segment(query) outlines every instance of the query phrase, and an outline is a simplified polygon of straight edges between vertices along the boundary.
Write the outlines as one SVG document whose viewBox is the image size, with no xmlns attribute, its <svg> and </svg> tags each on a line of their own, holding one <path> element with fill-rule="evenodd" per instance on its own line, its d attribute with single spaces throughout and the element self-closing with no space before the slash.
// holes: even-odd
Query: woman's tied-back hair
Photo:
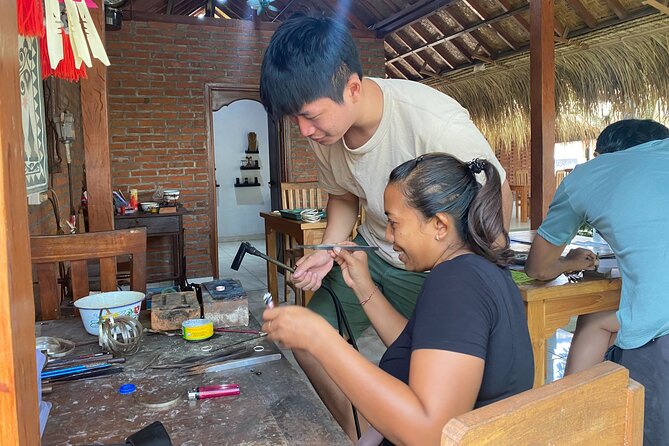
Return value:
<svg viewBox="0 0 669 446">
<path fill-rule="evenodd" d="M 305 104 L 321 98 L 328 98 L 342 104 L 344 88 L 352 74 L 357 74 L 362 80 L 362 69 L 356 46 L 345 24 L 330 18 L 315 18 L 301 15 L 290 18 L 279 27 L 272 37 L 264 56 L 261 69 L 260 92 L 261 99 L 268 113 L 276 119 L 289 115 L 296 115 Z"/>
<path fill-rule="evenodd" d="M 479 159 L 465 164 L 447 153 L 429 153 L 401 164 L 392 171 L 389 178 L 389 184 L 393 184 L 401 190 L 408 204 L 419 211 L 427 220 L 442 212 L 451 215 L 455 221 L 460 237 L 473 252 L 501 266 L 506 265 L 512 254 L 509 248 L 509 239 L 503 224 L 503 219 L 500 176 L 495 167 L 489 162 Z M 486 182 L 482 187 L 474 175 L 479 172 L 485 172 Z M 499 240 L 504 240 L 503 246 Z"/>
</svg>

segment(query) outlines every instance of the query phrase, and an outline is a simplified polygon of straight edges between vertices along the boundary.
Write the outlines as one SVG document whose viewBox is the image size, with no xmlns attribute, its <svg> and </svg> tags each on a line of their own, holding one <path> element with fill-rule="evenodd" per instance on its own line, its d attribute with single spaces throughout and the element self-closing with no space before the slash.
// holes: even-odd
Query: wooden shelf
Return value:
<svg viewBox="0 0 669 446">
<path fill-rule="evenodd" d="M 261 169 L 258 165 L 258 167 L 253 166 L 251 167 L 243 166 L 242 166 L 241 165 L 240 170 L 259 170 Z"/>
<path fill-rule="evenodd" d="M 253 151 L 245 150 L 245 152 L 243 153 L 250 154 L 259 154 L 259 151 Z"/>
<path fill-rule="evenodd" d="M 258 187 L 262 185 L 259 183 L 252 183 L 244 184 L 246 183 L 242 183 L 238 184 L 234 184 L 235 187 Z"/>
</svg>

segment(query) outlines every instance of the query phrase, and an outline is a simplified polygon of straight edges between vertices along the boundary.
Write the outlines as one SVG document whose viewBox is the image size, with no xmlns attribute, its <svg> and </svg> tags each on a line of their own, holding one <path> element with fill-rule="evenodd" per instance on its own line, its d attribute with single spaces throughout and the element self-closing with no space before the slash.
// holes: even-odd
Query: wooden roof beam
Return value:
<svg viewBox="0 0 669 446">
<path fill-rule="evenodd" d="M 335 0 L 324 0 L 324 3 L 332 10 L 337 14 L 345 15 L 351 24 L 356 28 L 362 30 L 367 30 L 367 25 L 360 20 L 356 15 L 351 12 L 350 8 L 344 11 L 342 6 L 346 2 L 338 2 Z"/>
<path fill-rule="evenodd" d="M 481 35 L 478 28 L 468 33 L 472 39 L 486 51 L 490 56 L 498 52 L 487 44 Z M 454 21 L 462 28 L 465 29 L 465 18 L 458 12 L 452 8 L 445 12 L 451 16 Z M 486 21 L 481 21 L 485 26 L 489 26 Z"/>
<path fill-rule="evenodd" d="M 472 58 L 472 55 L 469 49 L 461 42 L 457 40 L 451 40 L 450 42 L 469 62 Z"/>
<path fill-rule="evenodd" d="M 174 0 L 167 0 L 166 10 L 166 14 L 169 15 L 171 15 L 173 11 L 174 5 Z"/>
<path fill-rule="evenodd" d="M 503 29 L 499 23 L 495 23 L 490 26 L 493 30 L 506 44 L 508 46 L 513 49 L 517 49 L 519 45 L 515 43 L 513 38 Z M 469 7 L 473 11 L 483 20 L 485 21 L 489 18 L 490 14 L 479 4 L 477 0 L 463 0 L 463 3 Z"/>
<path fill-rule="evenodd" d="M 625 8 L 619 1 L 620 0 L 605 0 L 605 1 L 607 5 L 620 19 L 624 19 L 628 16 L 628 12 Z"/>
<path fill-rule="evenodd" d="M 400 11 L 368 27 L 372 30 L 376 30 L 379 36 L 382 37 L 434 14 L 439 10 L 457 1 L 458 0 L 420 0 L 415 3 L 409 5 Z"/>
<path fill-rule="evenodd" d="M 595 29 L 596 30 L 604 29 L 625 22 L 645 17 L 657 13 L 656 9 L 650 8 L 645 8 L 642 10 L 633 12 L 624 20 L 617 18 L 612 19 L 599 23 Z M 525 45 L 517 50 L 510 50 L 506 52 L 498 54 L 495 58 L 489 58 L 494 61 L 518 55 L 528 51 L 529 49 L 529 45 Z M 572 39 L 591 32 L 592 30 L 585 28 L 574 32 L 570 34 Z M 476 61 L 470 63 L 461 65 L 454 68 L 454 70 L 460 70 L 474 67 L 480 62 Z M 579 46 L 586 45 L 580 43 L 574 42 L 571 44 L 575 44 Z M 560 41 L 560 38 L 555 40 Z"/>
<path fill-rule="evenodd" d="M 393 66 L 398 70 L 400 71 L 402 75 L 405 79 L 410 80 L 416 77 L 405 68 L 405 65 L 410 66 L 409 64 L 404 61 L 406 60 L 398 60 Z"/>
<path fill-rule="evenodd" d="M 582 3 L 581 0 L 567 0 L 568 2 L 573 8 L 577 14 L 586 24 L 590 28 L 595 28 L 597 25 L 597 21 L 595 18 Z"/>
<path fill-rule="evenodd" d="M 188 1 L 180 3 L 176 5 L 173 11 L 173 15 L 191 15 L 195 12 L 204 7 L 206 1 L 198 0 Z"/>
<path fill-rule="evenodd" d="M 421 50 L 429 46 L 435 46 L 445 42 L 451 41 L 468 33 L 474 30 L 495 22 L 506 19 L 529 9 L 529 4 L 524 6 L 523 6 L 495 17 L 485 22 L 479 23 L 468 28 L 449 35 L 447 35 L 433 42 L 417 47 L 406 53 L 400 55 L 395 58 L 388 61 L 385 63 L 390 63 Z"/>
<path fill-rule="evenodd" d="M 433 54 L 436 54 L 440 60 L 443 59 L 433 48 L 431 53 L 427 47 L 425 50 L 413 55 L 423 61 L 422 69 L 426 66 L 436 73 L 441 70 L 441 64 L 435 58 Z M 399 35 L 399 32 L 408 32 L 406 31 L 399 31 L 394 34 L 405 43 L 407 42 L 403 37 Z M 417 33 L 416 33 L 421 41 L 424 39 Z M 415 28 L 412 25 L 411 29 Z M 447 61 L 442 61 L 447 64 Z M 421 70 L 418 70 L 420 74 Z"/>
<path fill-rule="evenodd" d="M 218 6 L 215 7 L 215 12 L 218 17 L 220 18 L 227 19 L 231 19 L 231 17 L 227 14 Z"/>
<path fill-rule="evenodd" d="M 641 3 L 650 6 L 665 14 L 665 15 L 669 15 L 669 7 L 655 0 L 646 0 Z"/>
<path fill-rule="evenodd" d="M 514 21 L 515 21 L 529 33 L 530 31 L 530 26 L 528 21 L 524 18 L 518 15 L 513 16 Z M 508 0 L 493 0 L 504 10 L 502 11 L 507 12 L 513 9 L 513 7 Z"/>
<path fill-rule="evenodd" d="M 279 10 L 276 14 L 272 20 L 272 22 L 275 22 L 293 3 L 293 1 L 289 1 L 284 5 L 273 5 Z"/>
<path fill-rule="evenodd" d="M 397 33 L 394 33 L 395 38 L 400 41 L 401 44 L 408 48 L 412 48 L 412 46 L 398 33 L 400 32 L 395 32 Z M 426 62 L 426 59 L 417 53 L 414 53 L 413 56 L 419 59 L 421 64 L 422 63 Z M 416 69 L 416 72 L 419 73 L 419 70 L 412 64 L 411 63 L 412 68 Z M 410 60 L 408 57 L 406 60 Z"/>
<path fill-rule="evenodd" d="M 405 64 L 413 68 L 411 64 L 406 59 L 402 59 L 392 58 L 396 61 L 393 63 L 387 63 L 384 65 L 393 67 L 395 70 L 400 72 L 403 78 L 408 79 L 413 79 L 414 76 L 404 67 Z M 406 48 L 411 48 L 401 37 L 394 33 L 392 37 L 398 42 L 390 39 L 385 39 L 384 41 L 395 53 L 400 54 L 403 49 L 398 47 L 402 45 Z M 400 62 L 406 62 L 403 64 Z M 417 72 L 419 70 L 414 70 Z"/>
<path fill-rule="evenodd" d="M 375 18 L 375 20 L 383 20 L 383 18 L 387 16 L 386 15 L 378 9 L 377 9 L 375 4 L 372 2 L 366 1 L 361 1 L 358 3 L 364 5 L 365 9 L 371 13 Z M 373 25 L 369 27 L 369 28 L 373 30 Z"/>
<path fill-rule="evenodd" d="M 393 64 L 386 64 L 386 71 L 390 71 L 394 72 L 397 77 L 406 79 L 406 78 L 402 73 L 402 72 L 397 69 Z"/>
<path fill-rule="evenodd" d="M 438 46 L 433 46 L 428 48 L 433 50 L 443 61 L 447 65 L 452 69 L 455 65 L 451 58 L 449 54 Z M 431 40 L 432 36 L 430 36 L 425 28 L 422 24 L 418 23 L 411 27 L 421 39 L 424 43 L 428 43 Z M 440 33 L 442 32 L 437 28 Z"/>
</svg>

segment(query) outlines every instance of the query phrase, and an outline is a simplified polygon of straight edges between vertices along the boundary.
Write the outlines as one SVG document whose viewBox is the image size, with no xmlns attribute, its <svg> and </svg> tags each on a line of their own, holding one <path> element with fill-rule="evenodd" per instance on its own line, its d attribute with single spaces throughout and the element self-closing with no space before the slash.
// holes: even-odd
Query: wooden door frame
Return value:
<svg viewBox="0 0 669 446">
<path fill-rule="evenodd" d="M 30 247 L 26 181 L 25 174 L 24 147 L 19 79 L 19 58 L 16 2 L 5 2 L 3 12 L 0 18 L 0 64 L 4 77 L 0 87 L 0 179 L 0 198 L 3 204 L 0 208 L 0 320 L 0 420 L 0 443 L 21 446 L 32 446 L 40 443 L 34 322 L 35 318 Z"/>
<path fill-rule="evenodd" d="M 205 95 L 206 140 L 208 159 L 209 206 L 210 238 L 210 255 L 212 266 L 212 275 L 215 279 L 219 279 L 217 219 L 215 161 L 215 150 L 213 138 L 213 95 L 215 91 L 225 99 L 224 105 L 228 105 L 238 100 L 245 99 L 254 100 L 260 102 L 259 85 L 237 84 L 207 83 L 205 87 Z M 280 196 L 278 189 L 279 184 L 272 183 L 284 181 L 288 177 L 287 168 L 287 154 L 289 154 L 289 136 L 285 119 L 277 123 L 268 116 L 268 140 L 270 163 L 270 191 L 272 208 L 279 209 Z"/>
</svg>

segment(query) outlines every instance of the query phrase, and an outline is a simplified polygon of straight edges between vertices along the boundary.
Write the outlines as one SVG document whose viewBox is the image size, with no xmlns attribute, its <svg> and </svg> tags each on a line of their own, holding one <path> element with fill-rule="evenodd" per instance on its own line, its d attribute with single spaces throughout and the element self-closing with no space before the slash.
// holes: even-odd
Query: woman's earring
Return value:
<svg viewBox="0 0 669 446">
<path fill-rule="evenodd" d="M 440 238 L 438 234 L 435 236 L 435 239 L 438 241 L 440 241 Z"/>
</svg>

